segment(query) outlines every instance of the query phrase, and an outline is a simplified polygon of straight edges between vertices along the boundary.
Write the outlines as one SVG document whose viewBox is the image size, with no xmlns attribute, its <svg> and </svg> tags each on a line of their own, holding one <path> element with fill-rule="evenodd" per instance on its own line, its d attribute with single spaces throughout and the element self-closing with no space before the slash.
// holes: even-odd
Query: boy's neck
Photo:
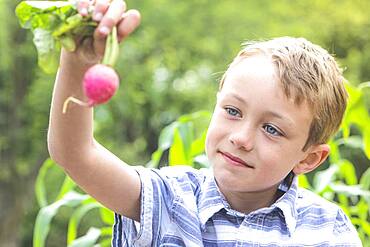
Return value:
<svg viewBox="0 0 370 247">
<path fill-rule="evenodd" d="M 268 207 L 272 205 L 275 201 L 281 197 L 284 193 L 278 190 L 278 184 L 272 188 L 263 191 L 255 192 L 237 192 L 220 189 L 221 193 L 223 194 L 230 205 L 231 208 L 241 213 L 248 214 L 261 208 Z"/>
</svg>

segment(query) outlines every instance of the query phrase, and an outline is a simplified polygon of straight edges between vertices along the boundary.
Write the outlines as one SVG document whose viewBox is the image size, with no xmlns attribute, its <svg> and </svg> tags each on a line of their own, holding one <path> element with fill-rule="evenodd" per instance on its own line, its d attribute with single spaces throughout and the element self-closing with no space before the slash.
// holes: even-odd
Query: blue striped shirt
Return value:
<svg viewBox="0 0 370 247">
<path fill-rule="evenodd" d="M 290 187 L 284 180 L 279 187 L 284 193 L 274 204 L 269 207 L 262 208 L 248 214 L 244 214 L 233 210 L 218 189 L 211 170 L 204 169 L 196 170 L 189 167 L 177 166 L 179 167 L 167 167 L 160 170 L 143 168 L 137 169 L 141 180 L 141 214 L 139 223 L 115 213 L 115 223 L 113 227 L 112 247 L 135 246 L 266 246 L 362 246 L 356 230 L 342 210 L 336 205 L 308 191 L 297 186 L 297 178 L 294 178 Z"/>
</svg>

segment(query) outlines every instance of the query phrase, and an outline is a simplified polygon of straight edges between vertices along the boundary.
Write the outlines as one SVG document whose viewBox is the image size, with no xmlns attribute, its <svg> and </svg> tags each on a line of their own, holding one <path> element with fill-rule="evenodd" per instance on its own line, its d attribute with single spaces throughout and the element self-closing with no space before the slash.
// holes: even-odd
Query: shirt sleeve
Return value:
<svg viewBox="0 0 370 247">
<path fill-rule="evenodd" d="M 170 214 L 176 195 L 174 191 L 176 186 L 172 185 L 173 181 L 165 176 L 160 174 L 159 170 L 140 167 L 136 169 L 140 177 L 141 185 L 141 202 L 140 223 L 118 214 L 115 214 L 115 222 L 113 228 L 112 246 L 116 247 L 135 246 L 155 246 L 160 236 L 160 225 L 167 221 L 170 221 Z"/>
<path fill-rule="evenodd" d="M 339 209 L 337 213 L 336 219 L 333 231 L 334 236 L 335 236 L 334 240 L 335 242 L 331 245 L 329 246 L 336 246 L 357 247 L 361 247 L 363 246 L 360 239 L 355 227 L 353 225 L 347 215 L 340 209 Z"/>
</svg>

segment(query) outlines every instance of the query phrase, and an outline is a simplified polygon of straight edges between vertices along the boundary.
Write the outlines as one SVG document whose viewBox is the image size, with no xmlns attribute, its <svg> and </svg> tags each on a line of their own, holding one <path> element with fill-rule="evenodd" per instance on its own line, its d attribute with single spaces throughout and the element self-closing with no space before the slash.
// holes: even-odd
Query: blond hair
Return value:
<svg viewBox="0 0 370 247">
<path fill-rule="evenodd" d="M 277 75 L 282 86 L 283 91 L 288 98 L 294 99 L 295 104 L 299 105 L 305 101 L 311 109 L 313 114 L 313 118 L 310 127 L 308 138 L 303 148 L 305 151 L 310 145 L 326 143 L 336 132 L 339 128 L 346 108 L 348 95 L 344 85 L 345 79 L 342 74 L 342 72 L 332 55 L 319 46 L 312 43 L 303 38 L 282 37 L 266 41 L 245 43 L 243 48 L 236 57 L 224 74 L 220 82 L 220 90 L 221 90 L 229 69 L 238 63 L 244 58 L 259 54 L 268 56 L 276 67 Z"/>
</svg>

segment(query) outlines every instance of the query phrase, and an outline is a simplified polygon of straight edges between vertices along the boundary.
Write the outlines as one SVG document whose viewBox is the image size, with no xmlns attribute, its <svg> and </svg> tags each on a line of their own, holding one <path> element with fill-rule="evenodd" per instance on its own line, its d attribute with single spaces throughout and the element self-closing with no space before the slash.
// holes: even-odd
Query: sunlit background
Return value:
<svg viewBox="0 0 370 247">
<path fill-rule="evenodd" d="M 158 148 L 158 138 L 161 130 L 182 115 L 200 111 L 212 111 L 219 79 L 240 48 L 242 43 L 249 40 L 257 40 L 280 36 L 304 37 L 322 46 L 335 56 L 343 68 L 346 77 L 354 88 L 351 94 L 360 110 L 354 110 L 345 129 L 331 145 L 338 148 L 338 152 L 322 169 L 325 173 L 308 175 L 307 180 L 320 195 L 328 195 L 339 202 L 357 225 L 364 244 L 368 243 L 370 232 L 369 215 L 370 191 L 370 175 L 363 176 L 369 167 L 370 147 L 370 128 L 364 127 L 368 124 L 370 104 L 368 84 L 362 84 L 362 90 L 358 89 L 359 84 L 370 80 L 370 0 L 303 0 L 299 1 L 235 0 L 224 1 L 198 0 L 177 1 L 171 0 L 127 0 L 128 6 L 139 10 L 142 15 L 142 23 L 139 29 L 122 44 L 120 58 L 117 66 L 121 79 L 119 91 L 107 105 L 96 107 L 95 136 L 100 142 L 131 165 L 146 164 L 152 159 L 151 154 Z M 35 221 L 40 208 L 35 196 L 35 182 L 41 166 L 48 157 L 46 138 L 51 94 L 55 76 L 45 74 L 37 67 L 37 55 L 30 32 L 21 28 L 14 14 L 15 7 L 20 1 L 0 0 L 0 230 L 0 246 L 32 246 Z M 75 207 L 61 207 L 51 223 L 45 246 L 67 246 L 67 229 L 69 220 L 76 211 Z M 46 197 L 46 203 L 50 204 L 57 198 L 64 175 L 58 167 L 50 163 L 51 168 L 46 172 L 38 187 Z M 92 209 L 82 218 L 76 235 L 83 236 L 91 226 L 101 229 L 101 239 L 106 238 L 102 245 L 108 245 L 110 219 L 101 220 L 101 210 Z M 339 181 L 352 186 L 342 195 L 333 193 Z M 351 188 L 356 188 L 362 191 L 357 194 Z M 348 134 L 352 139 L 341 139 Z"/>
</svg>

